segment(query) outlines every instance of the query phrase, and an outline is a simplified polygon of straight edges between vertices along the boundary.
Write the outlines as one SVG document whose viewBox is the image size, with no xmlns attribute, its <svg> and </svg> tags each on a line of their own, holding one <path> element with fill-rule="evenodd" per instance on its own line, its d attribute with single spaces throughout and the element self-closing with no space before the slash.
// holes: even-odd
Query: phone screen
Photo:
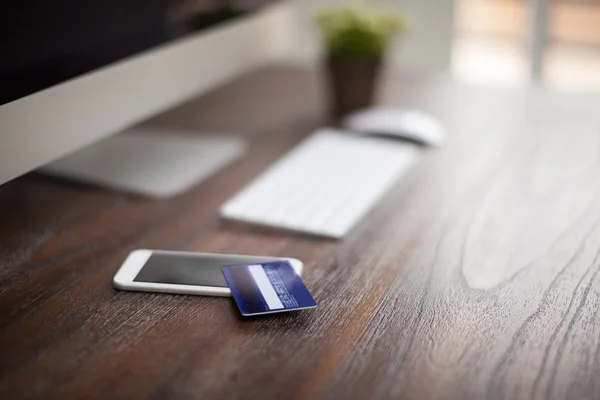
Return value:
<svg viewBox="0 0 600 400">
<path fill-rule="evenodd" d="M 173 284 L 220 287 L 228 287 L 222 272 L 223 267 L 228 266 L 259 262 L 264 262 L 274 260 L 274 258 L 240 256 L 230 255 L 198 255 L 176 254 L 153 252 L 152 254 L 134 279 L 134 281 L 141 282 Z"/>
</svg>

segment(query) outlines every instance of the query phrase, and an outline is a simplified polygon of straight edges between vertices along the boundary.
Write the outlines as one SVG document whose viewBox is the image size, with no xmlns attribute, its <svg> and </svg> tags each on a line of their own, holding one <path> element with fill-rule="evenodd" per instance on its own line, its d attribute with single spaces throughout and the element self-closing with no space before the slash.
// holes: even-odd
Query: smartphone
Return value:
<svg viewBox="0 0 600 400">
<path fill-rule="evenodd" d="M 231 292 L 222 272 L 222 268 L 228 266 L 267 262 L 277 260 L 287 260 L 300 276 L 304 265 L 300 260 L 293 258 L 269 257 L 238 255 L 154 250 L 140 249 L 130 253 L 114 277 L 113 282 L 115 287 L 122 290 L 201 295 L 216 296 L 231 296 Z"/>
</svg>

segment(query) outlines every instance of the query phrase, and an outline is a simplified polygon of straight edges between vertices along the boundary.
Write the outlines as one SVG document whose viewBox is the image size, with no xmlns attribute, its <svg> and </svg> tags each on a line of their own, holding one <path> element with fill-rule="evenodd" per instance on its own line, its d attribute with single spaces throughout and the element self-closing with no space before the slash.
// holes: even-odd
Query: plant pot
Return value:
<svg viewBox="0 0 600 400">
<path fill-rule="evenodd" d="M 336 56 L 329 56 L 326 60 L 326 77 L 328 82 L 330 111 L 336 120 L 352 112 L 371 106 L 375 98 L 378 80 L 382 63 L 380 58 L 363 59 L 347 58 Z"/>
</svg>

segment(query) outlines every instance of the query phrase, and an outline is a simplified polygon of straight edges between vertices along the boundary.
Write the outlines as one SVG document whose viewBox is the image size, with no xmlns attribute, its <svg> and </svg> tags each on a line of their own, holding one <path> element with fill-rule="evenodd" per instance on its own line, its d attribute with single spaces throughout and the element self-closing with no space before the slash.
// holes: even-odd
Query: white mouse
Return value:
<svg viewBox="0 0 600 400">
<path fill-rule="evenodd" d="M 352 113 L 342 121 L 343 128 L 360 135 L 370 135 L 390 137 L 406 140 L 428 146 L 438 146 L 443 143 L 446 137 L 446 132 L 440 121 L 426 113 L 416 110 L 405 110 L 390 108 L 373 108 Z"/>
</svg>

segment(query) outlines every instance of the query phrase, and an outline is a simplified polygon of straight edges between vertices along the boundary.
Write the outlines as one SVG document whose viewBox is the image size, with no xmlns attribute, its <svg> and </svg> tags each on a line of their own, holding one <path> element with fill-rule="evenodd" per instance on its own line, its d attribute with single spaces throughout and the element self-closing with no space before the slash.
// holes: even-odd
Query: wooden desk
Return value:
<svg viewBox="0 0 600 400">
<path fill-rule="evenodd" d="M 252 148 L 244 159 L 188 193 L 168 201 L 154 201 L 29 174 L 0 188 L 0 398 L 28 398 L 180 398 L 184 399 L 441 398 L 600 398 L 600 100 L 592 95 L 561 95 L 541 90 L 482 89 L 463 86 L 443 77 L 406 76 L 389 80 L 382 101 L 423 108 L 441 117 L 453 134 L 445 147 L 425 152 L 422 161 L 343 242 L 336 242 L 221 222 L 217 207 L 323 121 L 318 81 L 312 72 L 276 67 L 254 74 L 156 119 L 152 123 L 247 133 Z M 305 280 L 320 303 L 315 311 L 252 319 L 240 317 L 232 300 L 217 298 L 118 292 L 110 286 L 112 277 L 129 250 L 143 247 L 292 256 L 306 261 Z"/>
</svg>

